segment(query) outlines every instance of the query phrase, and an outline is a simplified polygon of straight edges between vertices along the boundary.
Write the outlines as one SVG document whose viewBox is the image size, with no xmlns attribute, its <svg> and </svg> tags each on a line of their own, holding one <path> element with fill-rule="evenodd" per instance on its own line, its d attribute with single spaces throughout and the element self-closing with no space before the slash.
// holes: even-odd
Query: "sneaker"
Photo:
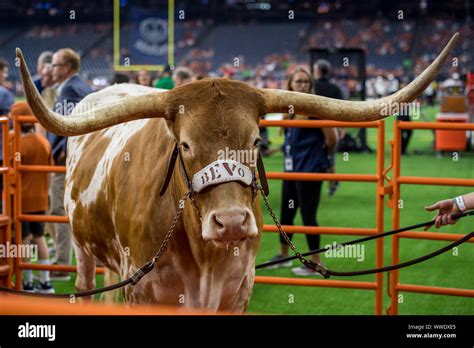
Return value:
<svg viewBox="0 0 474 348">
<path fill-rule="evenodd" d="M 288 267 L 287 268 L 292 266 L 292 260 L 288 261 L 270 266 L 266 267 L 266 269 L 276 269 L 284 267 Z M 276 255 L 267 262 L 271 262 L 276 261 L 283 259 L 284 258 L 286 258 L 281 255 Z"/>
<path fill-rule="evenodd" d="M 330 182 L 329 185 L 328 193 L 329 197 L 333 197 L 336 192 L 340 184 L 339 181 L 334 181 L 336 182 Z"/>
<path fill-rule="evenodd" d="M 32 293 L 35 290 L 32 282 L 26 282 L 28 283 L 23 283 L 23 291 L 30 292 Z"/>
<path fill-rule="evenodd" d="M 35 291 L 41 293 L 51 294 L 55 293 L 55 291 L 50 281 L 47 281 L 43 283 L 39 282 L 39 286 L 37 286 L 35 287 Z"/>
<path fill-rule="evenodd" d="M 50 279 L 58 281 L 69 281 L 71 278 L 70 274 L 66 272 L 51 271 L 50 274 Z"/>
<path fill-rule="evenodd" d="M 295 267 L 291 269 L 292 273 L 299 276 L 322 276 L 319 272 L 311 269 L 304 266 L 299 266 L 301 267 Z"/>
</svg>

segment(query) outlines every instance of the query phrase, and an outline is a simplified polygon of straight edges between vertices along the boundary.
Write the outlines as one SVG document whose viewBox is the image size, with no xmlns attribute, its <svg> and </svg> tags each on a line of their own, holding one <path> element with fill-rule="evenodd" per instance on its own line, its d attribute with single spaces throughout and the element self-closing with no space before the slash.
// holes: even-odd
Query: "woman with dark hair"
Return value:
<svg viewBox="0 0 474 348">
<path fill-rule="evenodd" d="M 337 142 L 337 133 L 335 128 L 287 128 L 285 132 L 285 141 L 283 147 L 285 156 L 284 165 L 286 172 L 294 172 L 325 173 L 332 165 L 331 160 L 327 154 L 332 154 Z M 283 181 L 282 186 L 281 215 L 281 225 L 292 225 L 298 208 L 300 209 L 304 226 L 318 226 L 316 215 L 320 199 L 322 181 Z M 288 90 L 304 93 L 313 93 L 314 83 L 313 78 L 305 68 L 297 68 L 288 78 Z M 320 248 L 320 235 L 308 234 L 306 236 L 310 250 Z M 288 256 L 289 246 L 280 235 L 281 252 L 270 260 L 275 261 Z M 299 275 L 319 275 L 319 273 L 303 266 L 292 268 L 293 273 Z M 291 261 L 273 266 L 273 268 L 284 267 L 291 267 Z M 289 114 L 288 119 L 308 119 L 303 116 Z M 312 260 L 319 263 L 319 255 L 312 255 Z"/>
<path fill-rule="evenodd" d="M 137 75 L 137 83 L 140 85 L 144 86 L 151 87 L 152 83 L 152 78 L 151 73 L 147 70 L 140 70 Z"/>
</svg>

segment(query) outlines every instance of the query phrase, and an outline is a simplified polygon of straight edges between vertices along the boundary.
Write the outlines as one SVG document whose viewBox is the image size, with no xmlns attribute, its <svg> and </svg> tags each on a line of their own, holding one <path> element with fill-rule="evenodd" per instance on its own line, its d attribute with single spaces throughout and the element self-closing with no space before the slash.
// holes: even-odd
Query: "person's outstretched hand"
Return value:
<svg viewBox="0 0 474 348">
<path fill-rule="evenodd" d="M 425 207 L 425 210 L 429 211 L 433 211 L 438 210 L 437 214 L 433 220 L 433 224 L 425 226 L 424 231 L 428 230 L 434 224 L 436 228 L 450 224 L 455 224 L 459 219 L 452 219 L 452 215 L 459 213 L 459 211 L 456 205 L 451 198 L 445 200 L 439 201 L 434 204 L 430 206 Z"/>
</svg>

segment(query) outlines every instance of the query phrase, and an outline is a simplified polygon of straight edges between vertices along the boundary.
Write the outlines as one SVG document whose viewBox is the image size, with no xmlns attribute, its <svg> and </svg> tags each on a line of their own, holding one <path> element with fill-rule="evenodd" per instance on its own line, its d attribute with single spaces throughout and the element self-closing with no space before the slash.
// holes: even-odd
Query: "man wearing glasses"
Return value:
<svg viewBox="0 0 474 348">
<path fill-rule="evenodd" d="M 54 111 L 62 115 L 66 116 L 70 115 L 76 104 L 80 102 L 85 96 L 92 92 L 90 86 L 78 75 L 80 68 L 80 57 L 75 51 L 69 48 L 61 49 L 54 53 L 52 60 L 52 68 L 51 75 L 54 83 L 59 85 L 57 91 L 58 95 L 54 107 Z M 71 260 L 72 246 L 71 242 L 72 236 L 69 225 L 61 223 L 56 225 L 56 257 L 54 264 L 70 265 Z M 65 211 L 63 202 L 64 198 L 64 187 L 65 173 L 54 173 L 51 182 L 51 215 L 65 216 Z M 67 138 L 48 132 L 47 136 L 52 148 L 52 152 L 56 165 L 65 165 L 67 146 Z M 69 273 L 57 272 L 51 272 L 51 279 L 60 280 L 70 280 Z"/>
</svg>

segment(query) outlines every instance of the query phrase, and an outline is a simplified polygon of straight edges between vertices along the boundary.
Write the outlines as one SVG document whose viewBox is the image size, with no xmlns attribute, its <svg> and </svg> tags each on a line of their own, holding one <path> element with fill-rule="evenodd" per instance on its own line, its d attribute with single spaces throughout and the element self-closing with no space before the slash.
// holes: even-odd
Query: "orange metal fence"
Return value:
<svg viewBox="0 0 474 348">
<path fill-rule="evenodd" d="M 10 157 L 10 145 L 9 122 L 9 118 L 5 116 L 0 116 L 0 121 L 2 129 L 2 154 L 4 163 L 0 163 L 0 172 L 2 175 L 3 190 L 2 203 L 2 211 L 0 217 L 0 243 L 6 246 L 11 242 L 11 205 L 9 204 L 10 198 L 10 188 L 8 184 L 10 172 L 8 164 L 8 160 Z M 12 258 L 6 258 L 6 260 L 0 260 L 0 284 L 4 285 L 10 285 L 12 281 L 13 266 L 13 262 Z"/>
<path fill-rule="evenodd" d="M 377 148 L 376 173 L 372 175 L 360 174 L 301 173 L 293 173 L 271 172 L 267 173 L 267 179 L 298 180 L 308 180 L 312 181 L 323 180 L 331 180 L 359 182 L 370 182 L 376 184 L 376 215 L 375 228 L 358 228 L 294 226 L 283 226 L 285 231 L 293 233 L 320 234 L 345 235 L 371 235 L 383 232 L 384 222 L 384 196 L 387 192 L 384 188 L 385 121 L 367 122 L 360 123 L 313 120 L 284 120 L 278 121 L 262 120 L 259 125 L 269 127 L 285 127 L 308 128 L 335 127 L 344 128 L 377 128 Z M 375 274 L 375 282 L 340 280 L 307 279 L 260 276 L 255 276 L 255 283 L 281 285 L 297 285 L 321 287 L 347 288 L 365 290 L 375 290 L 375 314 L 382 315 L 383 293 L 383 274 Z M 376 239 L 376 267 L 383 267 L 384 239 Z M 264 225 L 264 232 L 278 232 L 275 225 Z"/>
<path fill-rule="evenodd" d="M 317 121 L 287 120 L 277 121 L 261 120 L 261 126 L 277 127 L 319 128 L 324 127 L 377 128 L 377 153 L 375 174 L 286 173 L 276 172 L 267 172 L 267 178 L 274 180 L 332 180 L 374 183 L 376 187 L 376 215 L 375 228 L 351 228 L 320 226 L 316 227 L 306 226 L 283 226 L 286 232 L 299 233 L 341 235 L 358 235 L 363 236 L 381 233 L 384 228 L 384 196 L 390 194 L 392 202 L 397 202 L 400 195 L 400 184 L 430 184 L 474 186 L 474 180 L 463 179 L 408 177 L 400 177 L 400 129 L 474 129 L 474 125 L 396 122 L 392 155 L 392 164 L 384 170 L 385 150 L 385 121 L 356 123 L 329 121 Z M 9 196 L 9 187 L 13 190 L 15 235 L 17 245 L 21 243 L 21 221 L 31 221 L 68 223 L 68 217 L 23 214 L 21 208 L 21 172 L 65 172 L 65 166 L 44 166 L 22 165 L 20 156 L 12 156 L 7 153 L 8 158 L 13 158 L 13 180 L 8 180 L 4 174 L 5 197 Z M 264 284 L 326 287 L 375 290 L 375 314 L 382 315 L 383 295 L 383 274 L 376 274 L 374 282 L 360 281 L 310 279 L 257 276 L 254 282 Z M 397 291 L 425 292 L 459 296 L 474 296 L 474 290 L 460 289 L 446 289 L 398 283 L 398 271 L 392 272 L 390 287 L 392 299 L 390 314 L 397 314 Z M 406 232 L 392 238 L 392 263 L 399 263 L 399 238 L 413 238 L 439 240 L 456 240 L 458 236 L 444 233 L 420 232 Z M 15 258 L 14 266 L 16 278 L 15 287 L 21 289 L 21 273 L 22 269 L 53 270 L 77 272 L 76 266 L 54 265 L 40 265 L 22 262 L 20 258 Z M 13 154 L 20 154 L 20 123 L 25 122 L 37 122 L 36 117 L 22 116 L 14 119 L 14 131 Z M 384 239 L 376 239 L 376 267 L 384 267 Z M 394 229 L 399 227 L 399 210 L 397 204 L 393 204 L 392 224 Z M 393 176 L 388 187 L 384 185 L 387 172 L 393 168 Z M 277 232 L 276 226 L 264 225 L 264 232 Z M 8 127 L 3 128 L 3 142 L 8 144 Z M 5 214 L 11 217 L 11 211 L 4 210 Z M 104 269 L 98 268 L 96 273 L 103 273 Z M 1 173 L 7 172 L 6 168 L 0 168 Z M 11 268 L 8 284 L 11 284 Z M 0 118 L 1 123 L 9 122 Z M 7 233 L 7 240 L 12 235 Z M 8 209 L 8 203 L 3 209 Z"/>
<path fill-rule="evenodd" d="M 15 188 L 13 197 L 14 213 L 15 239 L 19 246 L 22 242 L 22 227 L 21 223 L 26 221 L 39 222 L 62 223 L 69 223 L 68 216 L 39 215 L 29 214 L 23 214 L 21 203 L 22 199 L 21 180 L 21 173 L 32 172 L 66 173 L 65 166 L 28 165 L 21 165 L 21 156 L 13 156 L 13 167 Z M 77 272 L 77 267 L 69 265 L 51 265 L 35 264 L 23 262 L 21 258 L 15 258 L 15 289 L 20 290 L 22 287 L 22 270 L 26 269 L 37 270 L 44 270 L 66 272 Z M 38 122 L 36 118 L 31 116 L 17 116 L 13 121 L 13 129 L 14 133 L 13 140 L 13 154 L 21 154 L 20 138 L 21 134 L 21 123 L 34 123 Z M 95 270 L 97 274 L 104 274 L 104 269 L 99 267 Z"/>
<path fill-rule="evenodd" d="M 172 306 L 152 305 L 141 305 L 125 306 L 120 304 L 116 305 L 107 305 L 92 303 L 85 301 L 81 302 L 79 301 L 72 303 L 67 299 L 40 299 L 26 298 L 23 296 L 10 295 L 0 295 L 0 315 L 43 315 L 54 316 L 77 315 L 85 316 L 98 315 L 132 315 L 136 316 L 153 315 L 215 315 L 216 313 L 204 310 Z M 238 315 L 234 313 L 220 311 L 218 314 L 225 315 Z"/>
<path fill-rule="evenodd" d="M 398 203 L 400 199 L 400 184 L 431 185 L 468 186 L 474 186 L 474 179 L 437 178 L 421 177 L 401 176 L 401 131 L 408 129 L 416 129 L 433 130 L 443 129 L 474 130 L 474 124 L 454 124 L 438 122 L 409 122 L 395 121 L 394 126 L 394 138 L 392 142 L 393 150 L 392 149 L 393 176 L 391 180 L 391 185 L 393 188 L 393 196 L 391 197 L 392 217 L 392 228 L 397 230 L 400 226 L 400 208 Z M 398 314 L 398 295 L 400 291 L 433 294 L 457 296 L 474 297 L 474 289 L 459 289 L 407 284 L 399 283 L 399 270 L 390 272 L 389 284 L 391 303 L 386 312 L 393 315 Z M 392 264 L 397 264 L 400 260 L 399 258 L 400 238 L 411 238 L 429 240 L 452 241 L 459 239 L 462 235 L 458 234 L 454 234 L 426 232 L 415 232 L 410 231 L 392 236 Z M 473 243 L 474 239 L 468 241 Z"/>
</svg>

